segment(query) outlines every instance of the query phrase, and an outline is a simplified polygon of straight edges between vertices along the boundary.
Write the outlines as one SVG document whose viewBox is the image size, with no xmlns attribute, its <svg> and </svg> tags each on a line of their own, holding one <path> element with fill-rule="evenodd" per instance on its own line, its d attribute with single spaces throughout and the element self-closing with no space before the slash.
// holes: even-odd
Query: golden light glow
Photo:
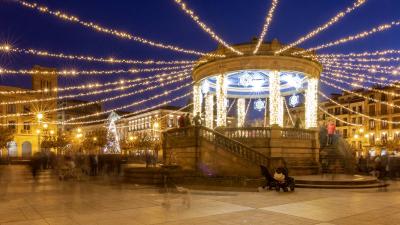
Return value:
<svg viewBox="0 0 400 225">
<path fill-rule="evenodd" d="M 258 51 L 267 34 L 268 29 L 272 21 L 273 16 L 276 8 L 278 4 L 279 0 L 272 0 L 272 3 L 270 8 L 265 19 L 264 25 L 261 33 L 256 46 L 253 52 L 253 54 L 257 54 Z"/>
<path fill-rule="evenodd" d="M 173 80 L 156 85 L 149 86 L 145 88 L 131 92 L 122 94 L 115 96 L 101 99 L 85 103 L 55 108 L 44 110 L 42 111 L 47 113 L 51 112 L 62 111 L 64 110 L 77 108 L 84 107 L 95 104 L 100 103 L 107 102 L 126 97 L 142 93 L 172 84 L 183 81 L 189 77 L 183 77 L 175 80 Z M 4 115 L 0 115 L 0 118 L 12 117 L 26 115 L 30 115 L 34 113 L 30 112 L 29 113 L 9 114 Z M 186 85 L 190 85 L 190 82 L 189 84 Z"/>
<path fill-rule="evenodd" d="M 63 12 L 50 10 L 47 6 L 39 6 L 35 3 L 31 3 L 26 1 L 18 0 L 14 2 L 20 3 L 21 5 L 31 9 L 34 9 L 42 13 L 47 14 L 54 16 L 59 19 L 61 19 L 65 21 L 69 21 L 86 27 L 98 32 L 109 34 L 119 38 L 131 40 L 137 42 L 159 48 L 168 49 L 174 51 L 197 55 L 206 56 L 204 55 L 222 57 L 221 55 L 216 55 L 203 53 L 198 51 L 185 49 L 175 46 L 158 42 L 152 41 L 129 33 L 108 28 L 102 26 L 93 22 L 84 21 L 75 16 L 69 15 Z"/>
<path fill-rule="evenodd" d="M 75 70 L 48 71 L 32 70 L 26 70 L 22 69 L 18 70 L 7 69 L 3 68 L 2 71 L 3 74 L 16 75 L 31 75 L 35 74 L 50 75 L 71 76 L 86 75 L 105 75 L 128 74 L 133 74 L 147 72 L 151 72 L 166 71 L 183 69 L 187 68 L 191 68 L 194 66 L 192 65 L 186 65 L 182 66 L 165 67 L 153 68 L 149 68 L 137 69 L 135 68 L 127 70 L 126 69 L 114 70 L 83 70 L 79 71 Z"/>
<path fill-rule="evenodd" d="M 40 50 L 29 48 L 29 49 L 12 47 L 8 45 L 0 45 L 0 51 L 32 55 L 43 57 L 49 57 L 68 60 L 75 60 L 93 62 L 99 62 L 113 64 L 136 64 L 153 65 L 151 64 L 160 65 L 186 64 L 193 64 L 196 62 L 192 60 L 176 60 L 172 61 L 154 60 L 145 60 L 123 59 L 113 58 L 111 57 L 107 58 L 91 56 L 78 55 L 74 55 L 62 53 L 56 53 L 50 52 L 46 50 Z"/>
<path fill-rule="evenodd" d="M 398 21 L 393 21 L 389 23 L 383 24 L 379 26 L 373 28 L 367 31 L 364 31 L 357 34 L 353 35 L 334 41 L 324 44 L 301 51 L 296 52 L 293 54 L 302 54 L 322 49 L 338 45 L 344 43 L 361 39 L 376 33 L 381 32 L 400 25 L 400 20 Z"/>
<path fill-rule="evenodd" d="M 227 43 L 218 35 L 208 26 L 203 22 L 200 20 L 199 16 L 195 14 L 192 10 L 188 8 L 186 4 L 181 0 L 174 0 L 181 8 L 186 14 L 190 16 L 195 23 L 200 26 L 202 30 L 209 34 L 214 40 L 226 47 L 226 48 L 239 55 L 243 55 L 243 53 L 235 49 L 230 45 Z"/>
<path fill-rule="evenodd" d="M 334 24 L 338 22 L 348 14 L 356 9 L 362 5 L 367 1 L 365 0 L 357 0 L 353 5 L 352 7 L 348 7 L 345 11 L 341 11 L 332 18 L 326 23 L 318 27 L 306 35 L 300 38 L 296 41 L 279 50 L 274 53 L 279 54 L 306 41 L 315 36 L 321 32 L 325 30 Z"/>
</svg>

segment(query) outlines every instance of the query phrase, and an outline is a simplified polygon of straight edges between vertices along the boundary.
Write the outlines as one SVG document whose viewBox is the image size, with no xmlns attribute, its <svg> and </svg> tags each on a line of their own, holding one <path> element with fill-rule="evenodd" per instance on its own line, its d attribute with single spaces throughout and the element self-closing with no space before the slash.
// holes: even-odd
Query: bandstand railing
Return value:
<svg viewBox="0 0 400 225">
<path fill-rule="evenodd" d="M 310 140 L 314 140 L 315 138 L 315 131 L 302 129 L 290 128 L 280 128 L 281 130 L 281 136 L 282 138 L 291 139 Z"/>
<path fill-rule="evenodd" d="M 230 138 L 270 138 L 271 136 L 270 128 L 260 127 L 251 127 L 247 128 L 225 128 L 219 132 Z"/>
</svg>

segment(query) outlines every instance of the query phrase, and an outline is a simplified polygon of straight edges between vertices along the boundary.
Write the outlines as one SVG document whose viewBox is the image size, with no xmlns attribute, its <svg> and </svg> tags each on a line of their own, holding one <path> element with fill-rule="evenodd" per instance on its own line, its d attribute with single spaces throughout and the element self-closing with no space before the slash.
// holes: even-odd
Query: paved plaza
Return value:
<svg viewBox="0 0 400 225">
<path fill-rule="evenodd" d="M 115 180 L 100 178 L 95 180 L 69 181 L 60 181 L 50 172 L 42 172 L 37 181 L 33 180 L 26 166 L 0 166 L 0 224 L 98 224 L 189 224 L 193 225 L 198 224 L 294 224 L 344 225 L 349 224 L 399 224 L 400 218 L 400 184 L 394 183 L 386 190 L 373 189 L 357 190 L 341 190 L 297 189 L 294 193 L 258 192 L 232 192 L 191 190 L 190 207 L 181 204 L 187 196 L 182 194 L 162 194 L 158 188 L 125 183 Z"/>
</svg>

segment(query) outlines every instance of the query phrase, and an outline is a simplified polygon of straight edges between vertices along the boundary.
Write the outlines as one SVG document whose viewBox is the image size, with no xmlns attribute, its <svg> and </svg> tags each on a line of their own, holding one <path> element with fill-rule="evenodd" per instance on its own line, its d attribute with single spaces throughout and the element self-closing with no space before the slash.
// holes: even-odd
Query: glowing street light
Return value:
<svg viewBox="0 0 400 225">
<path fill-rule="evenodd" d="M 37 115 L 37 119 L 40 121 L 43 119 L 44 115 L 42 113 L 38 113 Z"/>
</svg>

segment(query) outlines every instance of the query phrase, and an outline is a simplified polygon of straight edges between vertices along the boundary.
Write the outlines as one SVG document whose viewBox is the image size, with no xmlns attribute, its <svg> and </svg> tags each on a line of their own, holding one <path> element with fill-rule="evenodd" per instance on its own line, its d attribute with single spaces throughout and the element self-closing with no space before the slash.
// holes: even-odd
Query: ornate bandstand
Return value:
<svg viewBox="0 0 400 225">
<path fill-rule="evenodd" d="M 237 127 L 243 127 L 245 123 L 246 109 L 246 100 L 252 99 L 254 103 L 254 108 L 260 110 L 267 108 L 265 115 L 265 126 L 279 126 L 283 128 L 285 100 L 289 105 L 296 106 L 299 102 L 301 93 L 304 93 L 305 115 L 305 129 L 317 128 L 318 92 L 318 86 L 320 75 L 322 71 L 322 66 L 310 57 L 297 56 L 293 53 L 302 49 L 294 48 L 281 55 L 274 55 L 275 52 L 283 47 L 276 39 L 271 42 L 262 44 L 257 54 L 253 54 L 255 43 L 235 44 L 235 48 L 241 51 L 244 55 L 237 55 L 224 48 L 220 47 L 209 55 L 224 55 L 225 57 L 207 57 L 200 58 L 193 72 L 194 85 L 193 90 L 193 115 L 199 114 L 205 118 L 205 126 L 209 128 L 226 127 L 226 122 L 228 103 L 228 99 L 236 99 Z M 213 111 L 216 104 L 216 113 Z"/>
</svg>

